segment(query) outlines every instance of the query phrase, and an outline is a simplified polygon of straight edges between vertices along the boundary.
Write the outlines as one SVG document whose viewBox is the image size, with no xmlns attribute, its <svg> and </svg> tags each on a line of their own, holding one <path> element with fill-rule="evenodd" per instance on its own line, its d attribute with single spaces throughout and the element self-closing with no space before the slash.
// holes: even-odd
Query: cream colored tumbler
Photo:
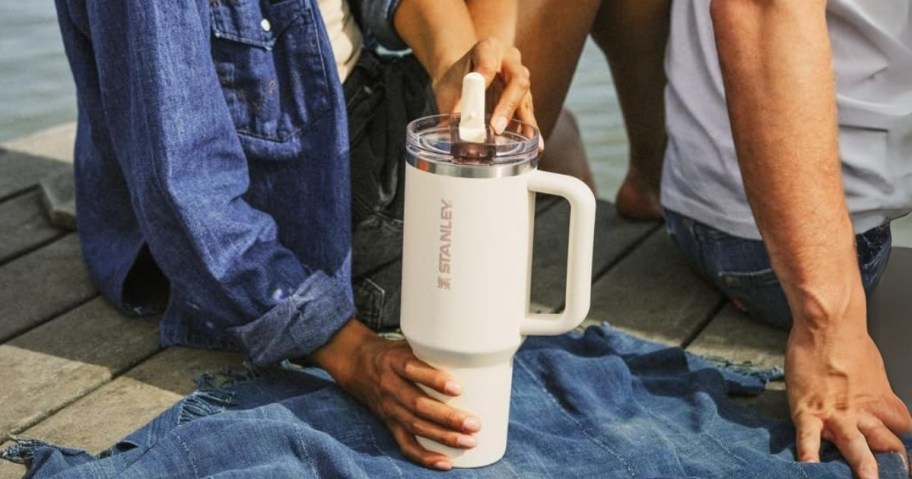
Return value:
<svg viewBox="0 0 912 479">
<path fill-rule="evenodd" d="M 418 119 L 408 125 L 401 321 L 402 331 L 419 359 L 455 375 L 462 387 L 462 394 L 454 398 L 428 392 L 443 402 L 477 415 L 483 424 L 474 449 L 454 449 L 420 437 L 422 446 L 451 456 L 455 467 L 476 467 L 490 464 L 502 458 L 506 450 L 513 357 L 525 335 L 560 335 L 579 325 L 589 312 L 595 203 L 591 190 L 576 178 L 536 170 L 539 134 L 535 128 L 514 120 L 502 135 L 489 135 L 486 144 L 460 145 L 456 132 L 459 116 L 443 115 Z M 536 192 L 564 196 L 571 205 L 565 310 L 558 314 L 531 314 L 530 307 L 531 258 Z"/>
</svg>

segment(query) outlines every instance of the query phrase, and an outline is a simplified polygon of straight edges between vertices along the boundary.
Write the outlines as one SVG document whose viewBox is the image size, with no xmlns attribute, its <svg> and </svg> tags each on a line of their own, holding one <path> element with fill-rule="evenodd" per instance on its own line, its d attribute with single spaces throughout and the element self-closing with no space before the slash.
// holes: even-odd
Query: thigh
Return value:
<svg viewBox="0 0 912 479">
<path fill-rule="evenodd" d="M 547 140 L 556 124 L 580 56 L 600 5 L 600 0 L 586 0 L 571 2 L 559 0 L 522 0 L 520 6 L 515 44 L 521 53 L 523 64 L 530 69 L 532 94 L 535 106 L 535 116 L 543 136 Z M 606 69 L 605 76 L 607 89 L 609 75 Z"/>
</svg>

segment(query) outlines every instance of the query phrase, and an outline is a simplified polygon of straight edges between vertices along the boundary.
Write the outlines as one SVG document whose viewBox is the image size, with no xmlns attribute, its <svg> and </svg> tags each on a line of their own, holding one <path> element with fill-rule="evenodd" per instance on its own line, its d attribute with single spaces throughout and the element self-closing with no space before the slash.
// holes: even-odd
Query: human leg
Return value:
<svg viewBox="0 0 912 479">
<path fill-rule="evenodd" d="M 405 136 L 407 122 L 437 112 L 427 76 L 414 57 L 408 56 L 398 59 L 382 58 L 366 50 L 344 84 L 349 124 L 352 196 L 352 284 L 358 319 L 376 331 L 398 328 L 401 273 L 404 192 Z"/>
<path fill-rule="evenodd" d="M 547 148 L 539 161 L 539 168 L 543 170 L 573 176 L 578 178 L 588 185 L 595 195 L 597 193 L 597 189 L 592 171 L 589 164 L 578 123 L 574 114 L 569 109 L 562 109 L 547 142 Z"/>
<path fill-rule="evenodd" d="M 659 200 L 659 185 L 665 144 L 664 105 L 663 93 L 665 82 L 663 66 L 665 45 L 667 38 L 669 1 L 618 0 L 577 2 L 572 10 L 560 2 L 545 0 L 524 0 L 520 14 L 516 44 L 530 70 L 536 117 L 546 140 L 546 151 L 540 163 L 542 169 L 572 174 L 586 180 L 591 173 L 578 131 L 571 116 L 561 111 L 587 35 L 591 32 L 593 38 L 608 58 L 621 105 L 630 145 L 630 162 L 627 176 L 620 188 L 616 199 L 618 211 L 624 216 L 636 219 L 658 219 L 661 215 Z"/>
<path fill-rule="evenodd" d="M 543 170 L 576 176 L 585 182 L 595 191 L 595 186 L 576 121 L 571 113 L 562 108 L 585 42 L 600 4 L 600 0 L 587 0 L 574 2 L 572 9 L 564 2 L 549 0 L 522 0 L 515 44 L 522 54 L 523 62 L 530 70 L 532 94 L 535 106 L 535 115 L 545 141 L 546 148 L 538 166 Z"/>
<path fill-rule="evenodd" d="M 630 149 L 628 172 L 617 194 L 616 206 L 620 215 L 634 219 L 657 219 L 661 217 L 661 207 L 659 201 L 659 187 L 666 140 L 664 106 L 664 53 L 668 34 L 670 2 L 666 0 L 645 1 L 641 0 L 608 0 L 601 4 L 592 27 L 592 37 L 607 56 L 624 118 Z"/>
</svg>

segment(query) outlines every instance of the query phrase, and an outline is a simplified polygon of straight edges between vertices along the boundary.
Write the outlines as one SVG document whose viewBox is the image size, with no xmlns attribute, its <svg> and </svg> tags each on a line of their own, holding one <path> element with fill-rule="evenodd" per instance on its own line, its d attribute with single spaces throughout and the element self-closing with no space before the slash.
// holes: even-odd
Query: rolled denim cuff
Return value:
<svg viewBox="0 0 912 479">
<path fill-rule="evenodd" d="M 386 49 L 394 51 L 405 50 L 409 48 L 399 36 L 394 28 L 394 16 L 401 0 L 357 0 L 357 5 L 362 29 Z"/>
<path fill-rule="evenodd" d="M 348 321 L 354 317 L 355 308 L 353 303 L 349 270 L 351 259 L 350 254 L 340 269 L 331 277 L 321 271 L 313 272 L 292 295 L 255 321 L 228 330 L 240 340 L 255 365 L 269 365 L 285 359 L 307 356 L 323 345 Z"/>
</svg>

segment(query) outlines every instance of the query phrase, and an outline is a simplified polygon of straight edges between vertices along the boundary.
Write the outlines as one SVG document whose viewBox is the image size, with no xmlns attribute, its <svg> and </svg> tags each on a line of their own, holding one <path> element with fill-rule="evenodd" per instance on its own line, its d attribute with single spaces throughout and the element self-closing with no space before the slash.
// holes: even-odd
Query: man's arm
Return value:
<svg viewBox="0 0 912 479">
<path fill-rule="evenodd" d="M 871 449 L 905 451 L 896 435 L 912 429 L 912 419 L 887 382 L 882 360 L 866 329 L 866 301 L 856 257 L 853 228 L 843 192 L 839 157 L 835 83 L 825 12 L 826 0 L 713 0 L 711 10 L 735 143 L 747 196 L 775 271 L 787 295 L 794 320 L 787 347 L 786 378 L 791 413 L 797 430 L 798 459 L 817 462 L 821 438 L 834 442 L 859 477 L 877 477 L 877 467 Z"/>
</svg>

